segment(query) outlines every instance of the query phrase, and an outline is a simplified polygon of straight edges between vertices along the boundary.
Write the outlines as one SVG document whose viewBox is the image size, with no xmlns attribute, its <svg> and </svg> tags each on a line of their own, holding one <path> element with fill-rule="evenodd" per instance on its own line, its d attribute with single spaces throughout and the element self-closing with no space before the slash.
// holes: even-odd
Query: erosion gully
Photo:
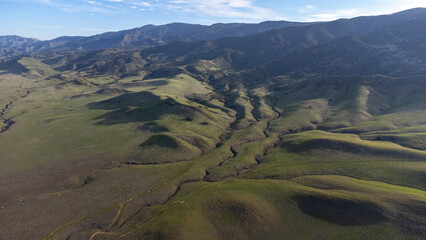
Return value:
<svg viewBox="0 0 426 240">
<path fill-rule="evenodd" d="M 122 216 L 122 213 L 126 205 L 135 200 L 151 193 L 167 184 L 172 183 L 183 176 L 179 175 L 174 178 L 170 179 L 151 189 L 135 197 L 131 198 L 107 208 L 104 211 L 111 209 L 111 207 L 118 207 L 117 212 L 109 225 L 104 229 L 99 229 L 90 235 L 89 240 L 94 240 L 97 236 L 104 235 L 115 236 L 115 240 L 121 238 L 134 231 L 143 227 L 144 225 L 174 208 L 180 205 L 178 203 L 173 205 L 165 211 L 163 211 L 155 215 L 143 222 L 135 228 L 130 230 L 131 231 L 121 234 L 115 233 L 111 231 L 119 223 Z M 278 111 L 276 107 L 278 100 L 275 100 L 271 108 L 275 112 L 275 116 L 267 121 L 267 125 L 263 130 L 264 138 L 259 139 L 235 145 L 233 142 L 229 143 L 229 150 L 232 154 L 230 157 L 225 159 L 219 163 L 216 167 L 220 166 L 225 162 L 230 160 L 238 156 L 238 152 L 235 150 L 235 146 L 239 146 L 262 140 L 270 137 L 268 130 L 270 129 L 272 121 L 278 119 L 281 115 L 280 111 Z M 70 226 L 84 221 L 101 214 L 102 211 L 87 216 L 87 217 L 69 222 L 61 226 L 50 233 L 43 239 L 45 240 L 52 239 L 58 232 Z M 211 169 L 207 169 L 203 178 L 192 180 L 181 180 L 178 184 L 175 191 L 165 201 L 158 205 L 162 205 L 166 203 L 175 196 L 179 192 L 183 185 L 192 182 L 204 182 L 208 181 L 207 177 Z M 274 143 L 274 145 L 266 149 L 261 157 L 256 158 L 257 163 L 247 168 L 236 172 L 234 177 L 229 178 L 218 181 L 222 183 L 234 180 L 236 176 L 240 175 L 242 172 L 250 170 L 253 167 L 261 163 L 261 159 L 266 155 L 268 151 L 278 145 L 281 140 L 282 136 L 278 136 L 279 140 Z M 226 142 L 231 140 L 232 132 L 237 129 L 232 129 L 220 138 Z M 252 112 L 257 110 L 253 102 L 250 98 L 250 102 L 254 108 Z M 137 211 L 137 213 L 143 210 L 147 206 L 145 206 Z M 261 119 L 256 119 L 255 124 L 261 121 Z M 127 219 L 117 228 L 120 228 L 128 219 Z M 195 196 L 190 195 L 185 199 L 188 199 Z M 216 149 L 221 146 L 220 145 L 216 147 Z"/>
<path fill-rule="evenodd" d="M 19 86 L 20 88 L 19 92 L 16 98 L 15 96 L 14 99 L 7 104 L 5 106 L 0 112 L 0 118 L 6 126 L 2 127 L 0 130 L 0 134 L 10 129 L 10 128 L 15 122 L 10 118 L 6 118 L 4 117 L 6 113 L 16 101 L 23 99 L 29 95 L 31 91 L 26 89 L 22 88 L 22 84 Z"/>
</svg>

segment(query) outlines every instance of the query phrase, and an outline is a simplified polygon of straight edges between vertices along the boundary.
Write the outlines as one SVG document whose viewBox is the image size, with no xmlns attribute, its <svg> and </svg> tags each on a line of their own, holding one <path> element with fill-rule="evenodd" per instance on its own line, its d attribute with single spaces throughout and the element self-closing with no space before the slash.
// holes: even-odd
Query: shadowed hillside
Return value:
<svg viewBox="0 0 426 240">
<path fill-rule="evenodd" d="M 61 51 L 59 52 L 73 51 L 80 52 L 88 50 L 94 50 L 110 48 L 126 49 L 155 47 L 177 41 L 193 41 L 210 40 L 233 36 L 245 36 L 270 30 L 293 26 L 302 26 L 311 24 L 309 23 L 304 23 L 281 21 L 269 21 L 256 24 L 232 23 L 230 24 L 216 24 L 209 26 L 195 24 L 175 23 L 157 26 L 153 25 L 148 25 L 138 28 L 115 32 L 109 32 L 87 37 L 74 36 L 76 37 L 61 37 L 51 40 L 44 41 L 16 36 L 0 36 L 0 57 L 7 57 L 33 53 L 46 53 L 52 51 Z"/>
<path fill-rule="evenodd" d="M 426 9 L 414 9 L 391 15 L 338 20 L 331 22 L 304 24 L 281 22 L 268 22 L 255 25 L 243 24 L 218 24 L 210 26 L 175 24 L 153 26 L 90 37 L 65 37 L 28 47 L 41 46 L 30 56 L 4 59 L 0 63 L 0 210 L 0 235 L 2 239 L 180 239 L 395 239 L 418 240 L 426 236 L 426 83 L 425 43 Z M 83 46 L 83 51 L 62 52 Z"/>
</svg>

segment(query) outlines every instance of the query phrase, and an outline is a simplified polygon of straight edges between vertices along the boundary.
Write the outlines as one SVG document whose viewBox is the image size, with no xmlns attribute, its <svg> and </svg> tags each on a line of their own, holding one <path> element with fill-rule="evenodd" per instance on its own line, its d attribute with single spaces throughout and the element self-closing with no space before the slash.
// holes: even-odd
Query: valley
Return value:
<svg viewBox="0 0 426 240">
<path fill-rule="evenodd" d="M 199 41 L 178 41 L 158 46 L 88 50 L 83 52 L 36 52 L 31 55 L 8 56 L 0 62 L 0 216 L 0 239 L 251 239 L 423 239 L 426 233 L 426 77 L 423 45 L 414 45 L 425 40 L 425 9 L 415 9 L 393 15 L 361 18 L 321 23 L 297 24 L 244 36 L 235 36 Z"/>
</svg>

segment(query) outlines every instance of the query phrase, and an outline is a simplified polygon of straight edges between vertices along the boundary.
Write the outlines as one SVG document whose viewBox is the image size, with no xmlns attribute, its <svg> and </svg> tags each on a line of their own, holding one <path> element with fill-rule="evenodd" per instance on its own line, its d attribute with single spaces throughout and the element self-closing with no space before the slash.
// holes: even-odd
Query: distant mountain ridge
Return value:
<svg viewBox="0 0 426 240">
<path fill-rule="evenodd" d="M 426 230 L 426 9 L 414 9 L 389 15 L 362 17 L 280 28 L 249 35 L 215 38 L 229 33 L 247 34 L 254 29 L 244 24 L 212 25 L 207 32 L 201 25 L 172 24 L 160 27 L 153 26 L 90 37 L 66 37 L 27 45 L 25 39 L 4 41 L 5 49 L 16 50 L 21 45 L 27 54 L 0 60 L 0 143 L 0 164 L 0 212 L 8 218 L 0 218 L 0 235 L 5 239 L 143 239 L 147 240 L 234 239 L 316 239 L 411 240 L 424 239 Z"/>
<path fill-rule="evenodd" d="M 6 36 L 0 36 L 0 57 L 2 56 L 13 55 L 18 54 L 24 51 L 25 51 L 33 45 L 41 41 L 33 38 L 26 38 L 18 36 L 12 35 L 8 35 Z"/>
<path fill-rule="evenodd" d="M 98 35 L 90 37 L 63 37 L 48 41 L 36 43 L 32 46 L 39 46 L 38 50 L 31 50 L 30 53 L 45 53 L 57 51 L 43 57 L 45 63 L 60 71 L 71 70 L 83 71 L 96 75 L 109 74 L 120 75 L 135 74 L 143 70 L 154 76 L 162 76 L 182 71 L 178 66 L 193 64 L 198 60 L 217 60 L 228 65 L 232 72 L 248 71 L 248 75 L 244 73 L 243 77 L 249 79 L 253 74 L 262 78 L 290 74 L 300 75 L 319 74 L 353 74 L 361 69 L 371 74 L 388 74 L 398 76 L 405 73 L 420 74 L 425 71 L 422 62 L 423 26 L 426 30 L 426 9 L 419 8 L 388 15 L 360 17 L 299 26 L 295 23 L 285 23 L 290 26 L 239 37 L 228 37 L 203 41 L 199 40 L 191 41 L 187 39 L 202 39 L 226 34 L 229 29 L 241 29 L 233 34 L 248 34 L 249 32 L 265 30 L 273 26 L 278 27 L 284 22 L 267 22 L 259 24 L 218 24 L 210 26 L 180 24 L 176 23 L 157 27 L 150 25 L 136 29 Z M 2 64 L 2 69 L 11 69 L 10 66 L 19 66 L 15 61 Z M 420 49 L 407 48 L 405 41 Z M 60 51 L 73 51 L 64 54 Z M 160 46 L 147 47 L 151 44 Z M 97 47 L 98 49 L 86 50 Z"/>
<path fill-rule="evenodd" d="M 397 75 L 424 71 L 421 54 L 425 51 L 422 49 L 426 15 L 426 9 L 414 9 L 395 14 L 339 20 L 302 26 L 289 27 L 267 31 L 262 33 L 240 37 L 230 37 L 207 41 L 177 42 L 147 49 L 101 50 L 78 54 L 68 55 L 63 57 L 53 58 L 45 63 L 51 64 L 61 70 L 82 70 L 97 74 L 124 74 L 141 71 L 141 69 L 158 72 L 160 68 L 165 68 L 172 65 L 174 70 L 161 70 L 161 75 L 169 72 L 173 74 L 176 70 L 176 66 L 181 66 L 192 63 L 197 60 L 216 60 L 221 59 L 232 67 L 235 72 L 244 71 L 257 72 L 256 76 L 271 77 L 286 74 L 304 75 L 313 73 L 346 74 L 354 74 L 362 69 L 372 74 L 379 73 Z M 405 42 L 410 42 L 409 46 L 415 46 L 408 49 Z"/>
<path fill-rule="evenodd" d="M 194 41 L 213 40 L 226 37 L 237 36 L 244 36 L 264 32 L 269 30 L 293 26 L 304 26 L 311 23 L 305 23 L 282 21 L 269 21 L 256 24 L 232 23 L 226 24 L 220 23 L 208 26 L 196 24 L 174 23 L 158 26 L 152 25 L 148 25 L 138 28 L 114 32 L 109 32 L 87 37 L 79 37 L 81 36 L 69 37 L 65 36 L 51 40 L 43 41 L 15 36 L 0 36 L 0 57 L 4 57 L 22 54 L 33 53 L 45 53 L 51 51 L 74 51 L 95 50 L 110 48 L 128 49 L 135 48 L 143 48 L 159 46 L 176 41 Z"/>
<path fill-rule="evenodd" d="M 0 48 L 11 48 L 21 46 L 29 46 L 35 43 L 39 42 L 41 41 L 33 38 L 26 38 L 18 36 L 12 35 L 8 35 L 6 36 L 0 36 Z"/>
<path fill-rule="evenodd" d="M 228 48 L 238 50 L 250 55 L 242 59 L 251 59 L 254 63 L 244 63 L 253 65 L 260 64 L 266 61 L 269 61 L 274 58 L 281 58 L 283 55 L 298 51 L 344 37 L 361 35 L 377 31 L 383 28 L 404 22 L 419 19 L 426 17 L 426 9 L 418 8 L 387 15 L 358 17 L 350 19 L 340 19 L 335 21 L 312 24 L 307 26 L 303 26 L 283 28 L 269 31 L 244 37 L 232 37 L 221 39 L 214 41 L 215 45 L 221 48 Z"/>
</svg>

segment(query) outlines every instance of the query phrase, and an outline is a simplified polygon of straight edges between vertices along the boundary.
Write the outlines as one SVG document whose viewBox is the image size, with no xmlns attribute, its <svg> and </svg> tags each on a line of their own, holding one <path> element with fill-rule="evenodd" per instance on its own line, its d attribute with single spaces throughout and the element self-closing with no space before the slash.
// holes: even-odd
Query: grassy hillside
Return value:
<svg viewBox="0 0 426 240">
<path fill-rule="evenodd" d="M 421 240 L 426 235 L 426 86 L 423 73 L 422 49 L 408 46 L 422 46 L 424 31 L 414 34 L 413 23 L 423 24 L 423 9 L 413 12 L 381 17 L 371 27 L 369 18 L 364 18 L 285 29 L 242 38 L 231 38 L 210 42 L 177 42 L 157 48 L 124 50 L 110 49 L 74 54 L 52 54 L 6 60 L 0 63 L 0 214 L 0 239 L 180 239 L 394 239 Z"/>
<path fill-rule="evenodd" d="M 387 104 L 383 114 L 377 114 L 375 108 L 383 102 L 378 96 L 382 88 L 374 83 L 334 77 L 295 81 L 282 88 L 266 86 L 250 90 L 242 83 L 235 82 L 239 87 L 220 92 L 215 87 L 184 74 L 166 78 L 146 79 L 141 76 L 133 76 L 100 83 L 98 79 L 86 77 L 87 86 L 75 81 L 76 74 L 69 72 L 69 78 L 35 76 L 25 77 L 8 74 L 1 75 L 2 103 L 10 103 L 1 116 L 14 122 L 8 129 L 0 134 L 3 166 L 0 171 L 3 211 L 9 217 L 2 222 L 1 232 L 7 232 L 6 238 L 36 236 L 41 239 L 135 239 L 198 239 L 202 238 L 225 239 L 230 236 L 234 239 L 282 238 L 312 239 L 314 235 L 320 239 L 340 238 L 351 239 L 418 239 L 426 232 L 424 222 L 426 157 L 423 138 L 425 131 L 423 106 L 412 103 L 420 96 L 409 94 L 397 101 Z M 21 232 L 23 218 L 29 226 L 37 226 L 39 231 Z M 404 104 L 413 110 L 399 111 Z"/>
</svg>

